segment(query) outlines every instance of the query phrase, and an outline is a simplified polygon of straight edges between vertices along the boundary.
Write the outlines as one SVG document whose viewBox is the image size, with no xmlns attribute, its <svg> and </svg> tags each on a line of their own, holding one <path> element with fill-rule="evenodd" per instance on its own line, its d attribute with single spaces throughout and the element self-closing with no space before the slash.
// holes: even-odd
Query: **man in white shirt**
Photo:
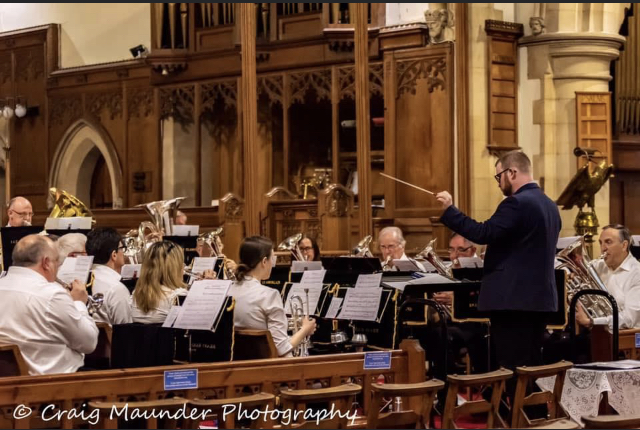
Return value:
<svg viewBox="0 0 640 430">
<path fill-rule="evenodd" d="M 33 214 L 33 209 L 29 200 L 20 196 L 18 196 L 11 199 L 7 207 L 7 212 L 9 219 L 7 227 L 30 226 Z"/>
<path fill-rule="evenodd" d="M 100 293 L 104 295 L 104 300 L 102 308 L 92 316 L 99 322 L 105 322 L 112 325 L 131 323 L 130 293 L 126 286 L 120 282 L 121 278 L 120 272 L 125 263 L 124 248 L 120 234 L 115 229 L 102 227 L 94 229 L 88 233 L 85 247 L 88 255 L 94 256 L 92 294 Z"/>
<path fill-rule="evenodd" d="M 29 235 L 20 240 L 12 253 L 13 263 L 6 276 L 0 279 L 0 342 L 17 344 L 28 366 L 31 375 L 75 372 L 79 368 L 84 365 L 84 355 L 93 352 L 96 347 L 98 338 L 98 328 L 86 309 L 87 294 L 85 284 L 77 280 L 72 283 L 72 291 L 68 291 L 61 285 L 55 282 L 59 266 L 57 246 L 48 237 L 37 235 Z"/>
<path fill-rule="evenodd" d="M 608 291 L 616 300 L 619 310 L 619 329 L 640 328 L 640 264 L 630 252 L 631 234 L 625 226 L 617 224 L 605 226 L 599 238 L 601 249 L 605 257 L 592 263 L 594 268 L 605 285 Z M 579 305 L 576 313 L 576 319 L 579 324 L 586 327 L 591 327 L 595 325 L 608 325 L 611 331 L 613 320 L 612 316 L 592 319 Z"/>
<path fill-rule="evenodd" d="M 382 228 L 378 236 L 378 243 L 382 254 L 383 270 L 399 270 L 393 265 L 393 260 L 399 260 L 412 261 L 417 266 L 420 271 L 425 271 L 424 266 L 420 263 L 407 257 L 405 253 L 405 249 L 406 241 L 400 228 L 393 226 Z"/>
</svg>

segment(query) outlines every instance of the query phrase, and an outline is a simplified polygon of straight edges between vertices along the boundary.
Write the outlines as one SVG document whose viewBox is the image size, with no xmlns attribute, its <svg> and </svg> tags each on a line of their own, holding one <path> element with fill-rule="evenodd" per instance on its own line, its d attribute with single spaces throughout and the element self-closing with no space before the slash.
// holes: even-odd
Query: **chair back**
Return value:
<svg viewBox="0 0 640 430">
<path fill-rule="evenodd" d="M 430 416 L 435 397 L 438 391 L 444 387 L 444 382 L 434 379 L 424 382 L 400 384 L 381 384 L 375 383 L 370 386 L 373 394 L 373 398 L 368 410 L 366 429 L 428 428 L 430 421 Z M 410 402 L 413 408 L 400 406 L 400 410 L 379 414 L 382 401 L 384 397 L 393 399 L 399 397 L 403 400 L 400 405 L 410 405 L 408 398 L 420 397 L 419 401 Z"/>
<path fill-rule="evenodd" d="M 95 323 L 99 330 L 98 342 L 96 348 L 92 353 L 85 355 L 85 367 L 98 370 L 103 369 L 110 369 L 111 367 L 112 328 L 110 324 L 102 322 Z"/>
<path fill-rule="evenodd" d="M 21 376 L 28 375 L 28 367 L 17 344 L 0 344 L 0 377 Z"/>
<path fill-rule="evenodd" d="M 251 420 L 250 428 L 255 429 L 268 429 L 273 428 L 273 422 L 271 419 L 271 414 L 267 411 L 274 411 L 275 407 L 275 395 L 268 393 L 260 392 L 255 394 L 241 397 L 213 399 L 194 399 L 189 401 L 189 405 L 192 410 L 191 416 L 197 416 L 201 418 L 202 411 L 207 411 L 210 413 L 203 418 L 206 419 L 215 416 L 217 417 L 217 428 L 222 429 L 232 429 L 237 428 L 238 415 L 241 409 L 250 417 L 254 416 L 258 418 Z M 190 426 L 183 428 L 201 428 L 196 421 Z M 253 415 L 255 410 L 263 411 L 265 413 Z"/>
<path fill-rule="evenodd" d="M 234 339 L 233 358 L 234 361 L 241 360 L 262 359 L 269 358 L 278 358 L 278 353 L 271 334 L 269 330 L 235 329 Z"/>
<path fill-rule="evenodd" d="M 581 418 L 586 429 L 636 429 L 640 428 L 640 415 L 603 415 L 594 417 L 590 416 Z"/>
<path fill-rule="evenodd" d="M 473 414 L 486 413 L 487 424 L 487 428 L 494 428 L 494 422 L 501 420 L 498 414 L 501 398 L 507 380 L 513 376 L 513 372 L 507 369 L 502 368 L 492 372 L 479 374 L 465 375 L 449 375 L 447 379 L 449 384 L 442 421 L 442 428 L 457 428 L 455 422 L 459 417 Z M 463 404 L 458 406 L 457 403 L 458 394 L 461 389 L 473 388 L 477 388 L 483 386 L 491 386 L 492 390 L 491 402 L 484 400 L 469 400 Z"/>
<path fill-rule="evenodd" d="M 139 411 L 138 416 L 142 418 L 147 423 L 145 428 L 152 429 L 157 429 L 159 428 L 168 429 L 185 428 L 182 424 L 178 425 L 178 421 L 184 421 L 181 416 L 181 419 L 172 418 L 179 415 L 174 412 L 184 407 L 188 400 L 180 397 L 173 398 L 144 401 L 114 402 L 93 401 L 88 403 L 90 409 L 100 411 L 99 415 L 102 426 L 98 428 L 118 428 L 117 414 L 112 414 L 112 411 Z M 124 421 L 125 428 L 141 428 L 136 426 L 137 423 L 131 423 Z M 162 419 L 160 427 L 158 417 L 167 417 Z"/>
<path fill-rule="evenodd" d="M 568 418 L 568 416 L 560 404 L 566 373 L 574 364 L 564 360 L 557 363 L 548 365 L 529 367 L 520 367 L 516 368 L 517 382 L 511 414 L 511 428 L 522 428 L 544 423 L 563 418 Z M 549 391 L 535 392 L 527 395 L 527 390 L 535 384 L 535 380 L 539 378 L 551 377 L 555 375 L 554 391 Z M 547 405 L 548 409 L 548 419 L 542 419 L 530 420 L 523 408 L 535 405 Z"/>
</svg>

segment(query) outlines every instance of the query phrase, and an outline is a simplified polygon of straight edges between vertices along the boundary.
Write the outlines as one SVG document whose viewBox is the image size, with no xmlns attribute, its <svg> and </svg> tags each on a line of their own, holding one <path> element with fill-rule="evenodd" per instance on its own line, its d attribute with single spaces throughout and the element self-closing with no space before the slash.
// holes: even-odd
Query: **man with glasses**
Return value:
<svg viewBox="0 0 640 430">
<path fill-rule="evenodd" d="M 542 358 L 541 350 L 549 312 L 557 312 L 558 304 L 554 272 L 556 245 L 561 227 L 561 221 L 557 204 L 547 197 L 533 180 L 530 159 L 521 151 L 510 151 L 501 156 L 495 165 L 496 173 L 495 178 L 505 198 L 490 219 L 484 222 L 478 222 L 465 215 L 453 205 L 452 196 L 446 191 L 438 193 L 436 197 L 443 204 L 444 212 L 440 220 L 455 232 L 477 244 L 487 245 L 482 283 L 478 306 L 479 310 L 489 312 L 491 325 L 491 338 L 494 344 L 495 356 L 498 365 L 511 369 L 525 365 L 540 365 Z M 515 381 L 509 381 L 508 392 L 512 395 L 515 388 Z"/>
<path fill-rule="evenodd" d="M 121 235 L 114 229 L 102 227 L 91 230 L 87 235 L 86 250 L 87 254 L 94 256 L 92 294 L 100 293 L 104 295 L 103 307 L 93 315 L 97 322 L 105 322 L 111 324 L 123 324 L 132 322 L 130 306 L 130 293 L 126 286 L 120 282 L 121 277 L 120 272 L 125 263 L 124 248 Z"/>
<path fill-rule="evenodd" d="M 411 261 L 422 271 L 426 270 L 421 263 L 407 257 L 405 253 L 405 247 L 406 241 L 403 236 L 402 230 L 394 226 L 386 227 L 381 230 L 378 237 L 378 242 L 382 256 L 382 260 L 384 265 L 383 270 L 398 270 L 393 264 L 393 260 L 406 260 Z"/>
<path fill-rule="evenodd" d="M 454 233 L 450 240 L 448 250 L 450 259 L 453 265 L 458 268 L 460 267 L 458 260 L 461 257 L 477 257 L 476 250 L 477 252 L 476 246 L 471 242 L 467 239 L 456 233 Z"/>
<path fill-rule="evenodd" d="M 640 262 L 630 253 L 631 239 L 631 233 L 625 226 L 618 224 L 604 226 L 599 238 L 599 241 L 604 258 L 593 261 L 593 266 L 609 292 L 615 299 L 619 308 L 619 329 L 640 328 Z M 608 325 L 612 331 L 613 316 L 592 318 L 585 312 L 582 306 L 577 306 L 576 320 L 580 325 L 590 328 L 594 325 Z"/>
<path fill-rule="evenodd" d="M 33 209 L 30 201 L 23 197 L 19 196 L 11 199 L 9 203 L 7 212 L 9 219 L 7 226 L 12 227 L 31 226 L 31 222 L 33 215 Z"/>
</svg>

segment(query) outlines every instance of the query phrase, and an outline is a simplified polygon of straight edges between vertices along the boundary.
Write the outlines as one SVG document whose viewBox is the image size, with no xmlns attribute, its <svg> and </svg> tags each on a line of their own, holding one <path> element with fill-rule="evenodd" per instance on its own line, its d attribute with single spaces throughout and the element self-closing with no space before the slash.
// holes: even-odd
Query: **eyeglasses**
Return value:
<svg viewBox="0 0 640 430">
<path fill-rule="evenodd" d="M 448 248 L 448 252 L 450 253 L 457 252 L 458 254 L 463 253 L 467 251 L 473 247 L 473 245 L 469 245 L 471 246 L 464 248 L 457 247 L 459 248 Z"/>
<path fill-rule="evenodd" d="M 312 248 L 314 247 L 299 247 L 300 251 L 304 252 L 308 252 L 314 249 Z"/>
<path fill-rule="evenodd" d="M 380 249 L 384 251 L 385 250 L 393 251 L 395 249 L 400 245 L 396 244 L 393 244 L 391 245 L 380 245 Z"/>
<path fill-rule="evenodd" d="M 18 212 L 14 210 L 11 211 L 23 218 L 32 217 L 34 216 L 34 213 L 32 212 Z"/>
<path fill-rule="evenodd" d="M 494 177 L 498 183 L 500 183 L 501 175 L 506 172 L 514 169 L 511 168 L 508 168 L 504 170 L 495 175 L 494 176 Z"/>
</svg>

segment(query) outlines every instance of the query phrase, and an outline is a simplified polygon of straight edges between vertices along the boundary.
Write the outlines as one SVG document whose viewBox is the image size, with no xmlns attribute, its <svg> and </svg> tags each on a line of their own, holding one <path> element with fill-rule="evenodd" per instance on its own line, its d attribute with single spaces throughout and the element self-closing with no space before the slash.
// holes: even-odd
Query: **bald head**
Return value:
<svg viewBox="0 0 640 430">
<path fill-rule="evenodd" d="M 23 197 L 19 196 L 11 199 L 8 205 L 7 213 L 9 217 L 9 226 L 16 227 L 28 225 L 31 225 L 33 210 L 32 206 L 29 200 Z"/>
<path fill-rule="evenodd" d="M 35 235 L 29 235 L 21 239 L 16 245 L 12 254 L 13 266 L 24 267 L 34 270 L 46 278 L 49 282 L 53 282 L 57 274 L 58 264 L 58 252 L 55 243 L 47 236 Z"/>
<path fill-rule="evenodd" d="M 177 225 L 186 225 L 187 221 L 187 215 L 180 211 L 177 211 L 175 221 L 174 223 Z"/>
</svg>

